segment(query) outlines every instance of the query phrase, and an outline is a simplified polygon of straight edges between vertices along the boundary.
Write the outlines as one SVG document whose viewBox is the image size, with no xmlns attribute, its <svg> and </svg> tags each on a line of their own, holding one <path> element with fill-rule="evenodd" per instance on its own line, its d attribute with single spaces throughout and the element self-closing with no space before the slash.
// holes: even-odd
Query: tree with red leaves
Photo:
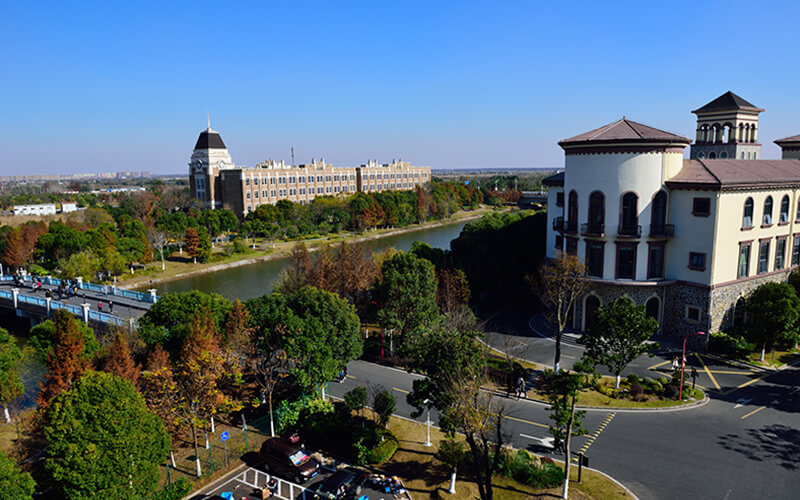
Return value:
<svg viewBox="0 0 800 500">
<path fill-rule="evenodd" d="M 89 368 L 90 362 L 84 355 L 84 337 L 79 328 L 78 321 L 65 310 L 61 309 L 56 311 L 54 320 L 55 330 L 52 348 L 47 355 L 46 362 L 47 372 L 38 397 L 38 404 L 41 409 L 46 408 L 53 397 L 65 390 L 71 388 L 73 383 L 80 379 L 83 373 Z"/>
<path fill-rule="evenodd" d="M 136 388 L 141 370 L 140 365 L 136 364 L 131 354 L 128 342 L 125 336 L 120 332 L 115 335 L 114 341 L 110 348 L 109 355 L 104 364 L 104 370 L 131 382 Z"/>
</svg>

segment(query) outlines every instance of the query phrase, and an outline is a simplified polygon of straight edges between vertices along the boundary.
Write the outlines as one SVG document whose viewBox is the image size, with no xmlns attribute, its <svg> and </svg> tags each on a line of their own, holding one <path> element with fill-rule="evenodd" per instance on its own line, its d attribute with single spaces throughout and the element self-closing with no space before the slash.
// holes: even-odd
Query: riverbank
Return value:
<svg viewBox="0 0 800 500">
<path fill-rule="evenodd" d="M 305 240 L 272 242 L 268 243 L 270 248 L 219 258 L 217 253 L 214 257 L 220 259 L 209 263 L 193 263 L 189 261 L 167 260 L 165 271 L 161 271 L 161 261 L 150 262 L 145 269 L 137 271 L 135 275 L 125 275 L 118 280 L 118 286 L 128 289 L 150 288 L 158 284 L 216 272 L 224 270 L 288 257 L 298 241 L 303 241 L 311 252 L 327 244 L 337 244 L 343 241 L 350 243 L 357 243 L 459 223 L 474 220 L 495 211 L 495 209 L 484 207 L 471 211 L 459 211 L 448 219 L 398 228 L 379 229 L 365 233 L 340 233 Z M 179 258 L 176 253 L 169 258 Z"/>
</svg>

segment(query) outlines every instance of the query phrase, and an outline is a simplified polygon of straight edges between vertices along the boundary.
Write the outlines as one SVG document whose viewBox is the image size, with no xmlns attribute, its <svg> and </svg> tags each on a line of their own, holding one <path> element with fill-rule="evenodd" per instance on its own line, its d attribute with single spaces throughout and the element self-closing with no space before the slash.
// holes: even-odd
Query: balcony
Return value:
<svg viewBox="0 0 800 500">
<path fill-rule="evenodd" d="M 562 232 L 564 229 L 564 223 L 563 218 L 562 216 L 558 216 L 553 219 L 552 224 L 552 230 Z"/>
<path fill-rule="evenodd" d="M 578 232 L 578 226 L 577 221 L 572 220 L 568 220 L 564 222 L 564 232 L 567 233 L 573 233 L 573 234 Z"/>
<path fill-rule="evenodd" d="M 618 225 L 618 231 L 617 236 L 623 238 L 641 238 L 642 225 Z"/>
<path fill-rule="evenodd" d="M 674 224 L 651 224 L 649 236 L 652 238 L 672 238 L 674 235 Z"/>
<path fill-rule="evenodd" d="M 583 236 L 596 237 L 600 237 L 604 236 L 604 224 L 596 223 L 585 223 L 581 225 L 581 233 Z"/>
</svg>

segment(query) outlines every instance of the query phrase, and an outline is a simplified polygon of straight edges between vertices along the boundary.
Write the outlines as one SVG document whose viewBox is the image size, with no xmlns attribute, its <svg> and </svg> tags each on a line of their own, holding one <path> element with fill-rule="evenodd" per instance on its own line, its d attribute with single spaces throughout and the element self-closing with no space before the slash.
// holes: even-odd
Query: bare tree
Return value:
<svg viewBox="0 0 800 500">
<path fill-rule="evenodd" d="M 161 257 L 162 267 L 162 271 L 165 270 L 165 264 L 164 249 L 168 246 L 169 240 L 166 232 L 155 229 L 150 229 L 147 236 L 148 240 L 152 247 L 159 251 Z"/>
<path fill-rule="evenodd" d="M 554 367 L 554 371 L 558 372 L 561 354 L 561 346 L 562 336 L 577 299 L 583 295 L 589 284 L 586 278 L 586 267 L 577 256 L 564 253 L 559 253 L 555 259 L 547 261 L 539 267 L 539 282 L 533 281 L 535 286 L 546 309 L 546 314 L 551 323 L 557 328 Z"/>
</svg>

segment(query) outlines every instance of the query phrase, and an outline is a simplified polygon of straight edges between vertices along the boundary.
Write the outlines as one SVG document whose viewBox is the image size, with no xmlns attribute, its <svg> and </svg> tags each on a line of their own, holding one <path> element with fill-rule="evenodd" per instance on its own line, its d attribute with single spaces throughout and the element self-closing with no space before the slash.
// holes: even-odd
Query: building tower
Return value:
<svg viewBox="0 0 800 500">
<path fill-rule="evenodd" d="M 773 141 L 782 149 L 782 159 L 800 159 L 800 135 L 793 136 Z"/>
<path fill-rule="evenodd" d="M 209 127 L 200 133 L 191 156 L 189 165 L 190 169 L 190 184 L 192 197 L 204 203 L 206 208 L 222 208 L 221 195 L 222 191 L 219 170 L 234 168 L 234 164 L 228 151 L 219 133 Z"/>
<path fill-rule="evenodd" d="M 757 143 L 758 115 L 765 110 L 758 108 L 752 104 L 733 93 L 729 91 L 698 109 L 691 112 L 697 115 L 697 133 L 695 143 L 691 145 L 690 159 L 759 159 L 761 155 L 761 144 Z"/>
</svg>

